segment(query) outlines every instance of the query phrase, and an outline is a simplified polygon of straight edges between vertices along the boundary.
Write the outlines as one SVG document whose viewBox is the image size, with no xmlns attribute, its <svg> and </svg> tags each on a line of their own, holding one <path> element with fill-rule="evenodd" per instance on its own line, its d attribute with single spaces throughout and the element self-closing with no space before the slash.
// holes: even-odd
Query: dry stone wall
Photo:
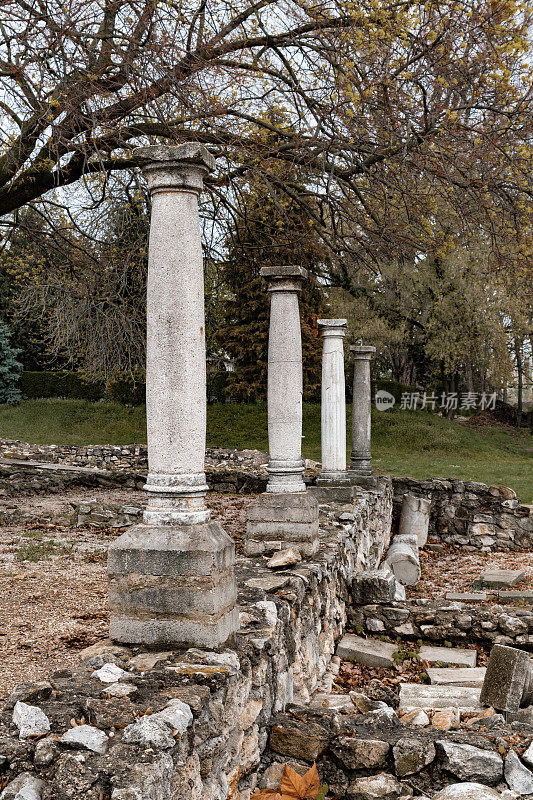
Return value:
<svg viewBox="0 0 533 800">
<path fill-rule="evenodd" d="M 482 483 L 453 480 L 433 480 L 419 481 L 409 478 L 393 478 L 395 515 L 399 516 L 403 496 L 407 493 L 431 499 L 429 535 L 449 544 L 487 551 L 493 548 L 533 550 L 533 506 L 521 504 L 513 490 L 506 487 L 488 486 Z"/>
<path fill-rule="evenodd" d="M 485 644 L 503 644 L 533 651 L 533 611 L 531 607 L 507 606 L 494 603 L 471 603 L 442 600 L 418 599 L 418 600 L 354 606 L 349 609 L 350 628 L 357 631 L 382 634 L 397 638 L 425 639 L 437 642 L 477 642 Z"/>
<path fill-rule="evenodd" d="M 331 710 L 291 706 L 288 713 L 277 715 L 272 721 L 268 750 L 263 761 L 259 783 L 264 788 L 276 788 L 285 762 L 302 773 L 316 760 L 321 779 L 329 786 L 329 794 L 349 800 L 372 800 L 376 798 L 396 798 L 400 800 L 433 797 L 435 792 L 451 784 L 464 781 L 474 782 L 504 790 L 521 785 L 528 796 L 533 786 L 533 774 L 521 762 L 516 751 L 531 759 L 532 726 L 520 723 L 506 725 L 503 716 L 498 714 L 486 715 L 473 725 L 471 731 L 444 731 L 402 724 L 392 710 L 357 714 L 354 707 Z M 461 786 L 455 797 L 465 800 L 470 797 L 499 798 L 500 794 L 469 794 L 467 786 Z M 522 797 L 521 793 L 506 795 L 510 797 Z"/>
<path fill-rule="evenodd" d="M 118 445 L 88 445 L 84 446 L 68 445 L 36 445 L 16 440 L 0 439 L 0 458 L 69 465 L 73 466 L 117 470 L 146 470 L 148 462 L 148 450 L 146 444 Z M 209 448 L 206 452 L 206 465 L 222 467 L 227 466 L 237 466 L 256 469 L 266 468 L 268 458 L 267 454 L 256 450 L 240 450 L 221 448 Z"/>
<path fill-rule="evenodd" d="M 0 771 L 7 798 L 14 797 L 22 785 L 33 791 L 35 800 L 64 800 L 82 797 L 93 800 L 248 800 L 257 783 L 257 770 L 267 743 L 271 719 L 293 702 L 305 703 L 317 687 L 331 687 L 330 663 L 337 639 L 344 631 L 352 577 L 360 570 L 377 567 L 389 542 L 392 505 L 391 481 L 382 480 L 378 491 L 361 491 L 354 503 L 344 507 L 322 507 L 320 555 L 295 567 L 274 572 L 266 567 L 264 559 L 240 558 L 235 565 L 239 587 L 240 627 L 234 646 L 216 654 L 193 649 L 159 654 L 115 646 L 108 642 L 85 650 L 80 668 L 73 672 L 61 670 L 42 683 L 17 687 L 0 714 Z"/>
<path fill-rule="evenodd" d="M 448 544 L 486 551 L 495 548 L 525 550 L 533 550 L 533 507 L 521 503 L 512 489 L 465 481 L 436 479 L 421 481 L 410 478 L 393 477 L 394 509 L 397 525 L 404 495 L 408 493 L 431 500 L 429 535 Z M 122 486 L 128 488 L 141 488 L 145 481 L 147 466 L 147 445 L 111 446 L 44 446 L 9 440 L 0 440 L 0 496 L 62 491 L 74 485 L 92 486 Z M 267 480 L 266 468 L 268 456 L 260 451 L 211 448 L 206 451 L 206 474 L 209 485 L 213 490 L 252 493 L 264 492 Z M 308 461 L 304 480 L 312 485 L 319 474 L 316 463 Z"/>
</svg>

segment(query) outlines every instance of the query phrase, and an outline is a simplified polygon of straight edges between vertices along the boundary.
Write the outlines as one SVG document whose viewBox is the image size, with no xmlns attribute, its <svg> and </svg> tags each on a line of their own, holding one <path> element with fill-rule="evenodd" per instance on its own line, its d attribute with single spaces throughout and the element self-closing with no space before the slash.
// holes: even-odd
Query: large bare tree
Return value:
<svg viewBox="0 0 533 800">
<path fill-rule="evenodd" d="M 314 220 L 330 233 L 345 219 L 357 218 L 351 236 L 382 237 L 384 227 L 396 229 L 395 218 L 429 210 L 425 194 L 445 193 L 449 202 L 468 206 L 468 199 L 510 209 L 528 187 L 529 153 L 524 148 L 531 97 L 527 57 L 528 6 L 524 0 L 361 0 L 120 0 L 4 0 L 0 32 L 1 106 L 4 112 L 0 158 L 0 214 L 7 214 L 61 186 L 67 186 L 88 175 L 133 167 L 131 146 L 149 139 L 177 141 L 193 139 L 206 143 L 219 159 L 220 170 L 212 184 L 223 186 L 257 168 L 268 174 L 270 163 L 295 165 L 303 176 L 299 183 L 284 182 L 282 169 L 272 168 L 272 189 L 302 196 L 302 184 L 326 205 L 328 218 Z"/>
<path fill-rule="evenodd" d="M 509 253 L 514 254 L 512 276 L 530 275 L 533 158 L 531 145 L 532 63 L 528 50 L 531 0 L 282 0 L 4 0 L 0 25 L 0 105 L 4 113 L 0 137 L 0 214 L 8 231 L 25 223 L 18 210 L 29 203 L 56 228 L 52 249 L 65 233 L 57 228 L 57 202 L 72 216 L 84 194 L 75 188 L 81 180 L 90 191 L 93 205 L 118 191 L 114 176 L 126 175 L 125 185 L 131 185 L 135 145 L 148 142 L 196 140 L 205 143 L 217 158 L 217 171 L 209 179 L 203 213 L 216 223 L 207 232 L 234 224 L 231 218 L 245 219 L 250 186 L 261 185 L 280 208 L 300 206 L 324 246 L 327 279 L 356 296 L 368 294 L 368 273 L 379 275 L 381 263 L 397 263 L 409 271 L 423 253 L 442 258 L 458 238 L 488 241 L 494 269 L 509 271 Z M 91 244 L 106 228 L 94 213 L 87 236 L 67 240 L 89 251 L 82 257 L 67 260 L 82 300 L 99 309 L 104 340 L 109 334 L 99 292 L 88 293 L 88 286 L 103 286 L 101 250 Z M 42 269 L 37 287 L 49 299 L 66 280 L 60 272 L 47 283 Z M 125 283 L 118 262 L 117 282 Z M 79 311 L 82 301 L 69 304 Z"/>
</svg>

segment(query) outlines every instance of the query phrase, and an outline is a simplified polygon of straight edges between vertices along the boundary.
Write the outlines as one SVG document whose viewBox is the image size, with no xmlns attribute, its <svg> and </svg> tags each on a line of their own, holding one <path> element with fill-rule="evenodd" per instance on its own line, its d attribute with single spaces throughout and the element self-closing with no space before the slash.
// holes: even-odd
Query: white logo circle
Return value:
<svg viewBox="0 0 533 800">
<path fill-rule="evenodd" d="M 387 391 L 383 390 L 376 391 L 375 400 L 375 404 L 377 409 L 381 411 L 386 411 L 393 407 L 395 403 L 395 397 Z"/>
</svg>

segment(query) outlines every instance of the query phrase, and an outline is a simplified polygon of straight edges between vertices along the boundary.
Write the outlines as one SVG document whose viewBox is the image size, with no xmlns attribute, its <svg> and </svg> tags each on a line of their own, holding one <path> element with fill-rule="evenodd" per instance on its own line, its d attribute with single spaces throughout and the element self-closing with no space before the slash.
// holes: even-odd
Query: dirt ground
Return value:
<svg viewBox="0 0 533 800">
<path fill-rule="evenodd" d="M 533 589 L 533 552 L 514 552 L 498 551 L 490 553 L 466 551 L 462 548 L 446 547 L 443 552 L 434 552 L 424 549 L 420 551 L 420 557 L 422 573 L 421 579 L 415 587 L 406 587 L 408 598 L 432 598 L 445 597 L 447 592 L 472 592 L 474 580 L 488 569 L 495 568 L 522 570 L 526 577 L 512 589 Z"/>
<path fill-rule="evenodd" d="M 122 531 L 57 526 L 38 520 L 46 515 L 57 514 L 68 508 L 70 502 L 94 500 L 105 503 L 121 504 L 144 503 L 143 493 L 129 490 L 91 490 L 81 489 L 60 494 L 16 498 L 2 503 L 3 508 L 17 507 L 21 510 L 35 515 L 35 519 L 21 525 L 0 525 L 0 701 L 6 697 L 14 686 L 23 682 L 44 678 L 55 670 L 68 668 L 76 662 L 77 651 L 107 636 L 108 625 L 107 586 L 105 563 L 108 544 Z M 253 497 L 212 493 L 208 499 L 215 519 L 219 519 L 240 550 L 245 526 L 245 509 Z"/>
<path fill-rule="evenodd" d="M 31 513 L 33 518 L 25 523 L 0 525 L 0 702 L 19 683 L 44 678 L 55 670 L 67 668 L 76 662 L 79 650 L 105 637 L 108 629 L 107 584 L 105 562 L 108 544 L 122 531 L 95 528 L 78 528 L 53 525 L 42 518 L 65 511 L 71 502 L 96 500 L 104 504 L 144 504 L 144 493 L 130 490 L 95 490 L 79 489 L 59 494 L 5 499 L 0 504 L 5 509 L 17 507 L 24 512 Z M 528 577 L 517 588 L 533 588 L 533 553 L 472 553 L 447 548 L 441 553 L 422 551 L 422 578 L 416 588 L 408 590 L 408 597 L 439 597 L 451 590 L 469 590 L 476 575 L 491 566 L 523 569 Z M 251 496 L 211 493 L 208 499 L 214 518 L 220 520 L 226 530 L 235 540 L 237 551 L 241 553 L 245 527 L 246 506 L 255 498 Z M 340 683 L 355 688 L 378 676 L 350 664 L 340 677 Z M 420 669 L 418 663 L 407 660 L 403 671 L 388 676 L 391 688 Z"/>
</svg>

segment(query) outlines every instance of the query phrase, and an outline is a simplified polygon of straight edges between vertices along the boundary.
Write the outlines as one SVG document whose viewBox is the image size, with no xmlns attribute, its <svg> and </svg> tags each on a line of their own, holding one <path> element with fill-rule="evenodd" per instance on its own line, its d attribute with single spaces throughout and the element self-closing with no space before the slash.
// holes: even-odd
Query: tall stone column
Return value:
<svg viewBox="0 0 533 800">
<path fill-rule="evenodd" d="M 298 298 L 302 283 L 308 272 L 300 266 L 263 267 L 261 274 L 267 281 L 271 299 L 268 354 L 268 426 L 269 448 L 268 480 L 266 492 L 248 508 L 245 550 L 249 555 L 265 554 L 291 546 L 297 547 L 303 555 L 312 555 L 318 549 L 318 505 L 316 500 L 307 493 L 303 478 L 304 464 L 301 452 L 302 426 L 302 397 L 303 387 L 301 331 Z"/>
<path fill-rule="evenodd" d="M 267 395 L 269 455 L 267 492 L 293 493 L 306 491 L 303 477 L 304 465 L 301 452 L 302 428 L 302 401 L 303 385 L 301 332 L 298 297 L 303 279 L 307 278 L 307 271 L 301 267 L 281 266 L 261 268 L 261 276 L 267 280 L 271 300 L 268 348 L 268 391 Z"/>
<path fill-rule="evenodd" d="M 343 340 L 346 334 L 347 319 L 319 319 L 318 324 L 323 340 L 322 380 L 321 391 L 321 429 L 322 469 L 321 478 L 329 480 L 344 479 L 346 475 L 346 412 Z"/>
<path fill-rule="evenodd" d="M 147 481 L 148 503 L 142 524 L 133 527 L 110 546 L 108 560 L 111 617 L 110 635 L 115 641 L 153 645 L 193 645 L 217 648 L 238 629 L 238 616 L 235 608 L 234 545 L 219 523 L 211 521 L 205 498 L 207 489 L 204 468 L 206 432 L 206 375 L 203 269 L 198 203 L 204 177 L 214 166 L 214 159 L 204 147 L 193 142 L 175 146 L 140 147 L 134 152 L 153 196 L 149 246 L 147 313 L 147 427 L 149 472 Z"/>
<path fill-rule="evenodd" d="M 376 348 L 369 346 L 352 346 L 350 350 L 353 354 L 354 360 L 353 398 L 352 413 L 352 449 L 350 461 L 350 472 L 355 479 L 372 477 L 371 459 L 371 395 L 370 362 Z"/>
</svg>

